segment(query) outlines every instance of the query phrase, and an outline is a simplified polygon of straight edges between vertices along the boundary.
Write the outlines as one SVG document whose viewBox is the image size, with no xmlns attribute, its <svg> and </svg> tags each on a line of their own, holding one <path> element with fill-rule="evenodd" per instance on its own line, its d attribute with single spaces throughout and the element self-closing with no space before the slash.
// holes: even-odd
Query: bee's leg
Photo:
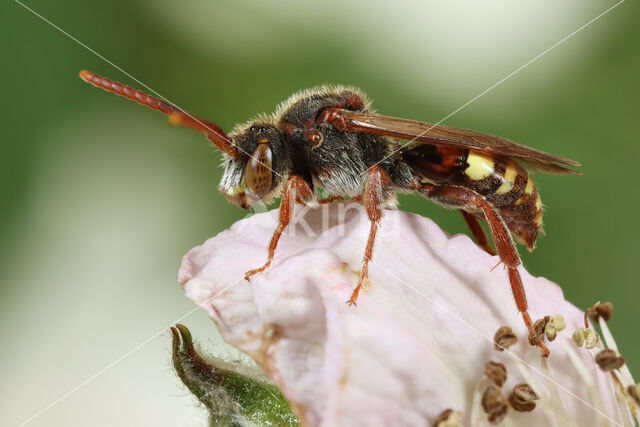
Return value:
<svg viewBox="0 0 640 427">
<path fill-rule="evenodd" d="M 514 242 L 498 210 L 482 196 L 470 190 L 461 187 L 430 185 L 423 185 L 422 193 L 428 197 L 438 200 L 450 206 L 474 208 L 482 210 L 489 225 L 494 244 L 502 262 L 506 265 L 513 295 L 518 309 L 529 332 L 529 339 L 532 344 L 540 348 L 543 357 L 548 357 L 549 349 L 538 337 L 533 327 L 533 323 L 529 314 L 527 300 L 521 277 L 517 269 L 521 262 Z"/>
<path fill-rule="evenodd" d="M 340 196 L 331 196 L 326 198 L 320 199 L 318 199 L 318 203 L 323 204 L 327 204 L 332 203 L 335 201 L 344 200 L 344 198 Z"/>
<path fill-rule="evenodd" d="M 333 196 L 329 197 L 317 200 L 319 202 L 318 203 L 322 204 L 331 203 L 335 201 L 346 200 L 345 199 L 344 197 L 340 196 Z M 359 201 L 361 200 L 361 196 L 356 196 L 354 197 L 350 197 L 346 199 L 347 200 Z"/>
<path fill-rule="evenodd" d="M 478 245 L 491 255 L 496 255 L 495 251 L 491 247 L 488 243 L 486 236 L 478 220 L 474 215 L 469 213 L 464 210 L 460 210 L 476 241 Z"/>
<path fill-rule="evenodd" d="M 282 197 L 279 213 L 279 223 L 273 235 L 269 244 L 267 261 L 261 267 L 248 271 L 245 275 L 245 279 L 249 281 L 252 276 L 263 271 L 268 268 L 274 256 L 278 242 L 282 234 L 288 225 L 293 215 L 296 200 L 302 203 L 310 201 L 313 197 L 313 190 L 307 181 L 299 176 L 295 175 L 289 177 Z"/>
<path fill-rule="evenodd" d="M 372 256 L 374 243 L 376 234 L 382 214 L 382 203 L 384 200 L 384 193 L 385 187 L 390 185 L 391 179 L 381 166 L 374 166 L 369 169 L 363 197 L 363 203 L 367 212 L 371 225 L 362 265 L 357 285 L 348 301 L 348 305 L 355 305 L 359 293 L 368 276 L 368 266 Z"/>
</svg>

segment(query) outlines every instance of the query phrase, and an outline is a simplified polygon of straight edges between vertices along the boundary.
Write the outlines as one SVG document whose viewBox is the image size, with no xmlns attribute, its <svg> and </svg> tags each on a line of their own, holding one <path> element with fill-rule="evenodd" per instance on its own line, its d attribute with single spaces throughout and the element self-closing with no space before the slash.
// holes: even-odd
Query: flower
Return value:
<svg viewBox="0 0 640 427">
<path fill-rule="evenodd" d="M 227 341 L 250 355 L 286 396 L 300 419 L 308 425 L 423 425 L 438 422 L 442 425 L 483 425 L 509 419 L 520 425 L 621 425 L 629 410 L 619 407 L 612 378 L 596 365 L 593 351 L 573 345 L 572 332 L 584 326 L 584 313 L 564 299 L 560 286 L 520 270 L 529 301 L 530 314 L 552 333 L 551 356 L 544 361 L 536 348 L 529 345 L 527 332 L 515 305 L 506 273 L 502 267 L 492 268 L 500 261 L 480 249 L 465 235 L 450 236 L 429 219 L 401 211 L 385 210 L 370 266 L 370 285 L 360 296 L 356 307 L 345 304 L 356 282 L 369 229 L 369 221 L 359 204 L 340 203 L 316 209 L 297 208 L 302 212 L 281 238 L 272 267 L 247 282 L 243 274 L 265 262 L 268 243 L 277 222 L 277 210 L 259 214 L 243 220 L 184 255 L 178 278 L 188 297 L 205 309 Z M 504 351 L 496 351 L 493 334 L 506 325 L 519 340 Z M 504 364 L 507 373 L 504 384 L 495 384 L 485 373 L 486 362 Z M 519 412 L 507 404 L 508 400 L 531 412 Z"/>
</svg>

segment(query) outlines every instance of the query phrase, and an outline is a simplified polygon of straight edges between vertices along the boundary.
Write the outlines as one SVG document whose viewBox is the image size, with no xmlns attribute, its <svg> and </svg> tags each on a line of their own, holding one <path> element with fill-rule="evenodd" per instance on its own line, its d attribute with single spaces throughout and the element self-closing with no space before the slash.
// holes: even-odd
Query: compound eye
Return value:
<svg viewBox="0 0 640 427">
<path fill-rule="evenodd" d="M 255 196 L 262 200 L 271 190 L 273 174 L 272 167 L 272 152 L 267 143 L 260 143 L 254 151 L 246 167 L 245 179 L 248 190 Z"/>
</svg>

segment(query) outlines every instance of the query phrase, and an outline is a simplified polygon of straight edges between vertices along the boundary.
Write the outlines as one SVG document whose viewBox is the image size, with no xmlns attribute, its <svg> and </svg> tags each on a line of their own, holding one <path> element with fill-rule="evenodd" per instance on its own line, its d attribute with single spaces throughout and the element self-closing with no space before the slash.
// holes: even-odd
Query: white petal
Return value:
<svg viewBox="0 0 640 427">
<path fill-rule="evenodd" d="M 186 254 L 178 277 L 188 296 L 208 312 L 227 341 L 251 355 L 276 382 L 309 425 L 428 425 L 442 411 L 449 408 L 463 412 L 468 426 L 474 390 L 483 375 L 484 363 L 492 359 L 506 364 L 509 376 L 504 389 L 505 397 L 516 383 L 525 381 L 508 353 L 495 351 L 492 341 L 495 331 L 504 324 L 512 327 L 520 341 L 510 349 L 528 365 L 529 372 L 546 393 L 538 408 L 530 413 L 509 413 L 515 422 L 536 425 L 558 421 L 560 415 L 544 408 L 562 407 L 580 425 L 597 425 L 601 417 L 595 409 L 620 422 L 612 385 L 594 364 L 592 355 L 583 348 L 577 350 L 598 385 L 603 407 L 595 408 L 587 389 L 563 347 L 550 342 L 549 375 L 543 373 L 538 350 L 528 344 L 526 331 L 514 302 L 506 272 L 500 267 L 490 271 L 499 260 L 479 249 L 466 235 L 449 236 L 429 219 L 399 211 L 385 211 L 370 267 L 370 287 L 362 293 L 355 308 L 345 304 L 356 282 L 370 225 L 362 209 L 344 203 L 311 210 L 282 236 L 272 267 L 245 282 L 244 273 L 263 264 L 268 253 L 266 248 L 277 223 L 277 211 L 256 215 L 240 222 Z M 570 339 L 572 331 L 583 324 L 582 312 L 565 300 L 559 286 L 543 278 L 534 278 L 521 268 L 533 319 L 560 313 L 568 324 L 555 340 Z M 559 393 L 560 402 L 552 402 L 553 393 Z"/>
</svg>

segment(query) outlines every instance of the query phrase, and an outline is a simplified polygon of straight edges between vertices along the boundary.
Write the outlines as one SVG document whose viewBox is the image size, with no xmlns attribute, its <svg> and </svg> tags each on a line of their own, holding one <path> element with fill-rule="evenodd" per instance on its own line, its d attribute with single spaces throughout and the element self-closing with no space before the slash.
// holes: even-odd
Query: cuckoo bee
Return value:
<svg viewBox="0 0 640 427">
<path fill-rule="evenodd" d="M 528 329 L 531 342 L 540 348 L 543 355 L 549 355 L 548 348 L 538 338 L 527 310 L 527 300 L 518 268 L 521 262 L 513 239 L 533 249 L 538 235 L 542 230 L 542 202 L 529 170 L 555 174 L 580 174 L 573 167 L 581 166 L 578 162 L 521 145 L 503 138 L 477 132 L 375 114 L 367 97 L 358 89 L 339 86 L 326 86 L 300 91 L 282 103 L 273 115 L 262 115 L 237 127 L 228 135 L 214 123 L 195 117 L 161 100 L 88 71 L 81 71 L 79 77 L 95 86 L 128 98 L 166 114 L 172 123 L 187 126 L 204 133 L 208 140 L 221 150 L 224 156 L 224 172 L 220 185 L 221 192 L 233 203 L 247 209 L 258 201 L 268 202 L 277 197 L 281 197 L 278 225 L 268 246 L 268 254 L 263 265 L 246 273 L 246 280 L 268 268 L 273 259 L 279 239 L 291 220 L 296 203 L 308 204 L 325 203 L 340 199 L 354 199 L 363 202 L 371 224 L 358 282 L 348 302 L 354 305 L 367 276 L 375 239 L 384 207 L 394 203 L 397 192 L 415 192 L 444 206 L 460 210 L 479 245 L 490 254 L 495 254 L 478 220 L 487 220 L 497 255 L 506 267 L 516 305 Z M 317 188 L 323 188 L 331 197 L 318 200 Z"/>
</svg>

